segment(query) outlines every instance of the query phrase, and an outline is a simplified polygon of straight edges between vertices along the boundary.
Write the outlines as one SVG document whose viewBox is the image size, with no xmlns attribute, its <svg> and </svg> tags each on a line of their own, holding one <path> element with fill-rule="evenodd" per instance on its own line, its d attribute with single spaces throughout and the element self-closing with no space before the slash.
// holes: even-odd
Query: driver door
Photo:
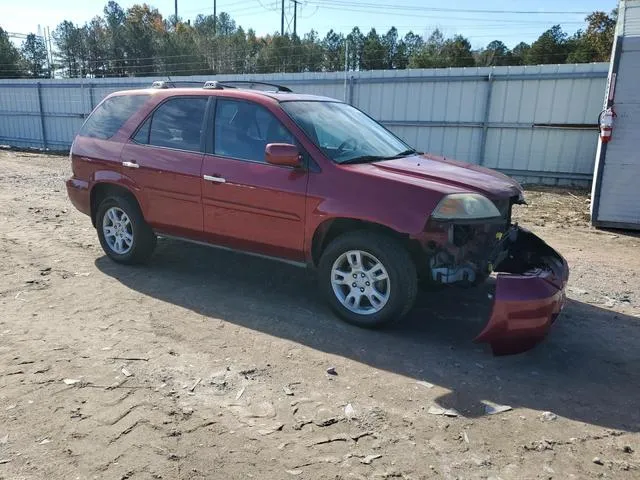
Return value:
<svg viewBox="0 0 640 480">
<path fill-rule="evenodd" d="M 218 98 L 215 107 L 212 151 L 205 154 L 202 169 L 202 195 L 204 215 L 204 231 L 209 241 L 236 249 L 298 261 L 304 261 L 304 230 L 306 195 L 308 176 L 306 169 L 267 164 L 265 158 L 265 146 L 270 143 L 297 143 L 294 137 L 270 111 L 257 103 L 241 100 Z"/>
</svg>

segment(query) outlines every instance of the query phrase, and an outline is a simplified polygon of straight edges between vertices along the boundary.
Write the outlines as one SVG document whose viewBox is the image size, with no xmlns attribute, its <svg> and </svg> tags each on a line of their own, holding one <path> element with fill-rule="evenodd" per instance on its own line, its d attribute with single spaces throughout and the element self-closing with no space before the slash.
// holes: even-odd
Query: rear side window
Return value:
<svg viewBox="0 0 640 480">
<path fill-rule="evenodd" d="M 138 130 L 134 137 L 134 142 L 141 144 L 149 144 L 149 137 L 151 121 L 152 117 L 148 117 L 144 123 Z"/>
<path fill-rule="evenodd" d="M 152 115 L 142 126 L 134 138 L 137 143 L 193 151 L 200 151 L 201 139 L 201 133 L 203 128 L 206 106 L 208 101 L 207 97 L 182 97 L 171 99 L 161 104 Z"/>
<path fill-rule="evenodd" d="M 98 106 L 85 122 L 80 131 L 79 135 L 93 138 L 108 139 L 112 137 L 124 124 L 145 102 L 150 95 L 144 94 L 139 95 L 129 95 L 112 97 L 107 99 Z"/>
</svg>

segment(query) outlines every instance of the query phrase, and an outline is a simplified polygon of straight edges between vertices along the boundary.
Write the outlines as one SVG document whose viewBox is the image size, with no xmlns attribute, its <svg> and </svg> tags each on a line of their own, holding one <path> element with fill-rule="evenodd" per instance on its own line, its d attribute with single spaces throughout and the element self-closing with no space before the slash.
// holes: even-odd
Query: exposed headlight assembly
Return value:
<svg viewBox="0 0 640 480">
<path fill-rule="evenodd" d="M 467 220 L 490 219 L 502 216 L 494 203 L 484 196 L 479 194 L 469 193 L 462 193 L 460 194 L 451 194 L 444 197 L 439 203 L 432 214 L 432 218 L 439 220 Z"/>
</svg>

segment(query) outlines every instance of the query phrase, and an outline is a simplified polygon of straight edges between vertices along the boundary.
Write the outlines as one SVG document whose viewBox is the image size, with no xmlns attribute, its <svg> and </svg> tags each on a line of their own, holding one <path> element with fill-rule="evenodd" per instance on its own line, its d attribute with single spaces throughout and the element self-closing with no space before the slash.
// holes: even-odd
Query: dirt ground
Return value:
<svg viewBox="0 0 640 480">
<path fill-rule="evenodd" d="M 488 347 L 470 342 L 484 324 L 489 305 L 485 289 L 424 292 L 408 320 L 386 331 L 366 331 L 336 321 L 319 298 L 310 272 L 264 260 L 163 239 L 150 266 L 136 268 L 119 266 L 105 258 L 89 220 L 69 204 L 63 182 L 70 172 L 67 158 L 0 151 L 0 479 L 363 479 L 367 478 L 540 479 L 640 479 L 640 238 L 629 233 L 596 231 L 589 227 L 587 192 L 552 189 L 528 190 L 529 207 L 519 207 L 515 217 L 561 251 L 571 264 L 570 301 L 547 340 L 529 353 L 493 358 Z M 513 409 L 488 416 L 485 405 L 509 405 Z M 433 407 L 457 410 L 456 418 L 429 413 Z M 338 375 L 326 374 L 333 366 Z"/>
</svg>

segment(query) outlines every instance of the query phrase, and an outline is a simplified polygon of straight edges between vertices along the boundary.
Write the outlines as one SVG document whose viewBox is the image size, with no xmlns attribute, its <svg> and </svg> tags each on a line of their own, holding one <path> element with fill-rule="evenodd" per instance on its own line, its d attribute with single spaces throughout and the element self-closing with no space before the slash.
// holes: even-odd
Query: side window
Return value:
<svg viewBox="0 0 640 480">
<path fill-rule="evenodd" d="M 79 135 L 89 137 L 104 139 L 110 139 L 124 124 L 145 102 L 149 97 L 148 93 L 139 95 L 125 95 L 108 98 L 97 107 L 88 118 L 80 130 Z"/>
<path fill-rule="evenodd" d="M 207 97 L 184 97 L 171 99 L 162 104 L 156 109 L 151 118 L 148 139 L 150 145 L 193 151 L 200 151 L 200 138 L 207 101 Z M 140 130 L 146 129 L 144 124 Z"/>
<path fill-rule="evenodd" d="M 149 137 L 151 121 L 151 117 L 148 117 L 142 126 L 138 130 L 138 131 L 134 137 L 134 141 L 139 144 L 149 144 Z"/>
<path fill-rule="evenodd" d="M 214 151 L 216 155 L 259 162 L 265 162 L 265 146 L 270 143 L 281 143 L 296 144 L 295 138 L 291 134 L 274 115 L 262 106 L 247 102 L 221 99 L 216 102 L 216 109 L 214 127 Z"/>
</svg>

